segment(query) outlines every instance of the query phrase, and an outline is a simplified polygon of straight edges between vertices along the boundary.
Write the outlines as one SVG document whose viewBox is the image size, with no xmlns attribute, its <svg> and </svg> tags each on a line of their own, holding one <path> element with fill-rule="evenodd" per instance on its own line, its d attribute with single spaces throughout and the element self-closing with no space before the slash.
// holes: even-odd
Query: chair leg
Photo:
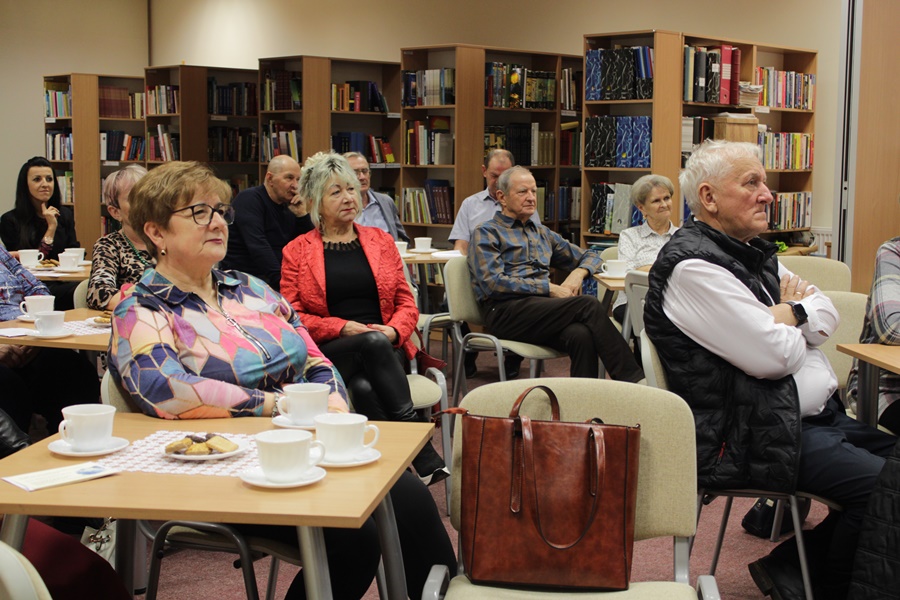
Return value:
<svg viewBox="0 0 900 600">
<path fill-rule="evenodd" d="M 378 592 L 380 598 L 389 598 L 387 591 L 387 587 L 385 571 L 383 561 L 384 559 L 380 560 L 376 574 L 376 585 Z"/>
<path fill-rule="evenodd" d="M 775 513 L 769 539 L 772 542 L 777 542 L 780 537 L 783 520 L 784 510 L 784 504 L 782 499 L 776 500 Z"/>
<path fill-rule="evenodd" d="M 730 514 L 731 507 L 733 501 L 733 497 L 727 496 L 718 534 L 709 575 L 714 575 L 716 570 L 719 557 L 724 537 Z"/>
<path fill-rule="evenodd" d="M 280 560 L 274 556 L 271 556 L 271 563 L 268 576 L 266 595 L 266 600 L 274 600 L 277 586 L 277 578 L 280 565 Z"/>
<path fill-rule="evenodd" d="M 799 511 L 797 498 L 794 494 L 789 497 L 791 511 L 799 558 L 806 600 L 813 600 L 813 596 L 806 555 L 804 539 L 802 533 L 802 524 L 799 517 Z"/>
</svg>

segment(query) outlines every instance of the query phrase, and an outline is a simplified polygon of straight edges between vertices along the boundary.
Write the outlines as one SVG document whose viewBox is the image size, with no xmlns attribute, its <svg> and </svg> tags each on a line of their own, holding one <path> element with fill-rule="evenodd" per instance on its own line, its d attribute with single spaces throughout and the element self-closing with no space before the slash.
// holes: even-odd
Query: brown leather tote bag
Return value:
<svg viewBox="0 0 900 600">
<path fill-rule="evenodd" d="M 639 427 L 604 425 L 598 418 L 586 423 L 559 422 L 559 405 L 555 394 L 546 386 L 535 386 L 521 393 L 507 419 L 466 414 L 462 417 L 463 453 L 461 513 L 461 540 L 465 570 L 472 582 L 524 587 L 594 590 L 627 590 L 632 562 L 640 435 Z M 518 413 L 523 400 L 534 388 L 545 391 L 552 405 L 552 421 L 534 421 Z"/>
</svg>

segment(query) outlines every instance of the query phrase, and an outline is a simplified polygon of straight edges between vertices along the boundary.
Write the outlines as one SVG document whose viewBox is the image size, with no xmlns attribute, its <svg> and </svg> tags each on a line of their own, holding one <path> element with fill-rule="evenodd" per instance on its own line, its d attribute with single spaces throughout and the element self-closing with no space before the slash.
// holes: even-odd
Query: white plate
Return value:
<svg viewBox="0 0 900 600">
<path fill-rule="evenodd" d="M 447 251 L 438 251 L 433 254 L 434 258 L 449 259 L 463 256 L 461 252 L 457 250 L 451 250 Z"/>
<path fill-rule="evenodd" d="M 331 462 L 326 459 L 320 463 L 320 466 L 337 468 L 354 467 L 370 464 L 380 459 L 381 453 L 377 449 L 371 448 L 365 450 L 357 456 L 354 460 L 347 462 Z"/>
<path fill-rule="evenodd" d="M 77 451 L 73 450 L 70 444 L 64 440 L 59 439 L 52 442 L 47 446 L 51 452 L 64 456 L 73 457 L 89 457 L 100 456 L 113 453 L 123 449 L 129 446 L 130 442 L 126 438 L 112 437 L 110 446 L 102 450 L 86 451 Z"/>
<path fill-rule="evenodd" d="M 317 466 L 309 469 L 298 481 L 292 482 L 280 483 L 272 482 L 266 479 L 261 468 L 257 468 L 242 472 L 239 476 L 244 482 L 254 486 L 273 489 L 301 487 L 313 484 L 324 479 L 328 472 Z"/>
<path fill-rule="evenodd" d="M 294 424 L 289 418 L 284 415 L 280 415 L 273 417 L 272 421 L 275 426 L 283 428 L 294 429 L 298 429 L 310 431 L 315 431 L 315 425 L 302 425 Z"/>
<path fill-rule="evenodd" d="M 161 446 L 161 452 L 164 457 L 185 461 L 205 461 L 225 459 L 242 453 L 249 449 L 250 445 L 250 441 L 246 440 L 230 440 L 238 445 L 238 449 L 230 452 L 216 454 L 202 455 L 168 454 L 165 451 L 165 445 Z"/>
<path fill-rule="evenodd" d="M 437 249 L 435 248 L 421 249 L 412 248 L 407 250 L 411 253 L 419 254 L 426 253 L 432 253 L 437 251 Z"/>
<path fill-rule="evenodd" d="M 626 275 L 617 276 L 609 275 L 605 273 L 600 273 L 597 275 L 601 278 L 605 279 L 618 280 L 625 279 Z"/>
<path fill-rule="evenodd" d="M 36 321 L 36 317 L 28 314 L 23 314 L 17 318 L 20 321 L 32 323 Z"/>
<path fill-rule="evenodd" d="M 72 331 L 67 331 L 59 333 L 45 334 L 36 330 L 31 336 L 43 339 L 59 339 L 73 335 Z"/>
<path fill-rule="evenodd" d="M 67 267 L 60 266 L 53 268 L 53 271 L 63 273 L 79 273 L 84 271 L 84 267 L 79 266 L 73 267 Z"/>
<path fill-rule="evenodd" d="M 111 322 L 100 322 L 96 320 L 101 317 L 92 317 L 85 320 L 85 323 L 92 326 L 104 328 L 108 328 L 111 327 Z"/>
<path fill-rule="evenodd" d="M 55 266 L 48 266 L 40 265 L 41 264 L 33 266 L 27 268 L 30 270 L 35 271 L 47 271 L 52 270 L 56 268 Z"/>
</svg>

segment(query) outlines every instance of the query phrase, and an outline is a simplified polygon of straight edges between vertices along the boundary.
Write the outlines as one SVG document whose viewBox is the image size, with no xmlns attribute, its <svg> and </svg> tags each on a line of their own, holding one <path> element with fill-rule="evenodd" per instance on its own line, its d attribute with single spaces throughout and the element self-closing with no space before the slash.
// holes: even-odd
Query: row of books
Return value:
<svg viewBox="0 0 900 600">
<path fill-rule="evenodd" d="M 258 103 L 257 84 L 250 82 L 239 82 L 220 85 L 214 76 L 207 79 L 207 97 L 208 113 L 214 115 L 254 116 L 258 114 Z"/>
<path fill-rule="evenodd" d="M 44 81 L 45 117 L 57 118 L 72 117 L 71 89 L 68 82 L 64 82 Z"/>
<path fill-rule="evenodd" d="M 403 189 L 403 200 L 399 208 L 401 220 L 410 223 L 433 224 L 452 224 L 455 215 L 454 206 L 453 190 L 448 180 L 438 179 L 426 179 L 424 187 L 411 187 Z"/>
<path fill-rule="evenodd" d="M 150 115 L 176 114 L 180 112 L 180 93 L 179 86 L 169 85 L 158 85 L 146 87 L 146 94 L 145 98 L 146 102 L 145 114 Z"/>
<path fill-rule="evenodd" d="M 582 133 L 577 128 L 578 123 L 575 123 L 576 127 L 569 129 L 562 129 L 560 133 L 560 165 L 573 166 L 581 166 L 582 162 Z"/>
<path fill-rule="evenodd" d="M 769 230 L 782 230 L 811 227 L 812 192 L 806 192 L 782 193 L 774 193 L 774 200 L 765 210 L 769 220 Z"/>
<path fill-rule="evenodd" d="M 224 127 L 218 126 L 208 128 L 208 160 L 214 162 L 258 162 L 258 136 L 254 129 L 247 127 Z"/>
<path fill-rule="evenodd" d="M 119 118 L 123 119 L 136 118 L 132 106 L 131 92 L 126 87 L 118 86 L 99 85 L 98 87 L 99 105 L 99 116 L 102 118 Z"/>
<path fill-rule="evenodd" d="M 565 68 L 561 70 L 560 93 L 560 104 L 562 109 L 576 111 L 581 109 L 583 71 L 572 68 Z"/>
<path fill-rule="evenodd" d="M 455 68 L 438 68 L 413 71 L 403 71 L 402 78 L 403 82 L 401 104 L 408 107 L 421 106 L 435 106 L 455 104 Z"/>
<path fill-rule="evenodd" d="M 511 123 L 506 125 L 490 126 L 484 126 L 484 146 L 485 156 L 493 149 L 505 149 L 511 152 L 515 158 L 517 164 L 536 166 L 549 166 L 555 164 L 555 152 L 556 136 L 555 132 L 539 131 L 539 123 L 534 123 Z"/>
<path fill-rule="evenodd" d="M 69 170 L 65 171 L 57 171 L 55 175 L 56 179 L 56 185 L 60 192 L 61 198 L 61 202 L 64 204 L 74 204 L 75 200 L 74 185 L 74 178 L 73 171 Z"/>
<path fill-rule="evenodd" d="M 48 160 L 63 160 L 68 161 L 73 160 L 73 153 L 72 134 L 71 129 L 61 129 L 63 130 L 53 129 L 45 130 L 45 155 Z"/>
<path fill-rule="evenodd" d="M 246 174 L 238 174 L 230 176 L 228 182 L 232 189 L 233 194 L 236 195 L 240 192 L 250 187 L 253 187 L 259 185 L 257 177 Z"/>
<path fill-rule="evenodd" d="M 331 148 L 338 153 L 357 152 L 365 156 L 367 161 L 371 164 L 380 164 L 395 163 L 396 161 L 390 142 L 384 136 L 375 136 L 362 132 L 337 132 L 331 136 Z"/>
<path fill-rule="evenodd" d="M 302 110 L 302 73 L 275 69 L 270 69 L 265 71 L 262 99 L 262 109 L 267 111 L 284 110 Z"/>
<path fill-rule="evenodd" d="M 388 113 L 389 109 L 386 99 L 379 89 L 377 83 L 373 81 L 349 81 L 343 84 L 331 83 L 331 94 L 332 98 L 331 105 L 333 111 L 366 112 L 377 112 Z"/>
<path fill-rule="evenodd" d="M 284 154 L 289 155 L 299 162 L 301 158 L 302 146 L 302 134 L 298 123 L 291 121 L 277 121 L 273 120 L 262 125 L 261 138 L 262 162 L 268 162 L 275 156 Z"/>
<path fill-rule="evenodd" d="M 447 116 L 431 115 L 425 120 L 406 121 L 405 125 L 406 143 L 406 150 L 405 163 L 412 165 L 452 165 L 454 160 L 453 149 L 453 135 L 451 125 L 451 117 Z"/>
<path fill-rule="evenodd" d="M 649 168 L 651 163 L 651 116 L 614 116 L 604 115 L 591 117 L 585 120 L 584 141 L 584 167 Z"/>
<path fill-rule="evenodd" d="M 564 182 L 558 187 L 556 197 L 551 194 L 548 199 L 541 214 L 544 221 L 550 221 L 579 220 L 581 211 L 581 202 L 582 192 L 580 184 L 571 182 Z"/>
<path fill-rule="evenodd" d="M 485 106 L 489 108 L 536 109 L 546 109 L 551 110 L 556 108 L 556 72 L 529 69 L 523 65 L 498 62 L 487 62 L 485 66 Z"/>
<path fill-rule="evenodd" d="M 141 136 L 133 136 L 124 131 L 114 130 L 100 132 L 100 161 L 141 161 L 145 160 L 145 138 Z"/>
<path fill-rule="evenodd" d="M 589 101 L 612 100 L 653 99 L 654 50 L 648 46 L 635 46 L 623 48 L 587 50 L 585 58 L 585 100 Z"/>
<path fill-rule="evenodd" d="M 789 71 L 780 71 L 772 67 L 757 67 L 755 76 L 757 84 L 763 86 L 759 99 L 759 105 L 777 108 L 787 108 L 809 110 L 815 110 L 816 75 Z"/>
<path fill-rule="evenodd" d="M 684 45 L 684 86 L 683 101 L 692 102 L 731 105 L 738 104 L 741 51 L 739 47 L 727 45 L 713 47 Z"/>
<path fill-rule="evenodd" d="M 177 131 L 171 131 L 168 125 L 158 124 L 156 132 L 148 131 L 147 138 L 148 142 L 147 153 L 147 161 L 165 161 L 180 160 L 180 135 Z"/>
<path fill-rule="evenodd" d="M 763 166 L 767 169 L 791 169 L 804 170 L 813 168 L 814 150 L 814 138 L 813 134 L 782 132 L 767 132 L 760 132 L 759 141 L 763 151 Z"/>
<path fill-rule="evenodd" d="M 599 182 L 590 184 L 591 202 L 591 210 L 589 228 L 590 233 L 607 234 L 618 234 L 625 229 L 642 223 L 642 215 L 631 202 L 631 184 Z"/>
</svg>

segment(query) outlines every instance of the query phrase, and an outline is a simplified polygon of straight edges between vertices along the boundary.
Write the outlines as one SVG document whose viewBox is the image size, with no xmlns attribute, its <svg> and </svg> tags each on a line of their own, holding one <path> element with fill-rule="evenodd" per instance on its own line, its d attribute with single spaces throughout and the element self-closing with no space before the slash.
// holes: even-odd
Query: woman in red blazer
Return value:
<svg viewBox="0 0 900 600">
<path fill-rule="evenodd" d="M 361 210 L 357 177 L 345 158 L 335 153 L 318 153 L 307 160 L 301 173 L 299 194 L 309 203 L 309 211 L 316 229 L 293 240 L 283 250 L 281 292 L 293 306 L 321 350 L 333 363 L 344 379 L 356 410 L 373 420 L 402 421 L 420 421 L 413 408 L 405 370 L 406 362 L 414 357 L 416 349 L 410 338 L 417 325 L 418 309 L 403 272 L 404 266 L 391 236 L 380 229 L 356 225 L 354 221 Z M 427 444 L 412 463 L 422 480 L 429 485 L 445 478 L 450 472 L 431 444 Z"/>
</svg>

